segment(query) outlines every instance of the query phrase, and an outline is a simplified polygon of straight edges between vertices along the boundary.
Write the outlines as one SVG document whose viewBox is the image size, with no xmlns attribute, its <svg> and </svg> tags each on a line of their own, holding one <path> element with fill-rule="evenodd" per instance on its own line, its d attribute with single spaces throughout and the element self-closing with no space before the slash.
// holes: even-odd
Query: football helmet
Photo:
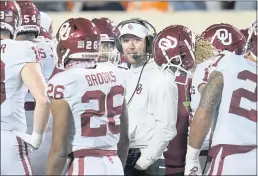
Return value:
<svg viewBox="0 0 258 176">
<path fill-rule="evenodd" d="M 105 41 L 114 42 L 115 36 L 114 30 L 115 28 L 114 22 L 107 18 L 103 18 L 104 17 L 100 18 L 96 18 L 92 19 L 92 21 L 96 26 L 99 30 L 101 34 L 101 41 Z"/>
<path fill-rule="evenodd" d="M 37 7 L 30 1 L 17 1 L 18 4 L 21 10 L 21 25 L 17 31 L 17 33 L 28 32 L 34 32 L 36 33 L 36 37 L 39 35 L 40 31 L 40 13 Z"/>
<path fill-rule="evenodd" d="M 96 18 L 92 19 L 92 21 L 96 26 L 99 29 L 101 37 L 101 53 L 98 61 L 101 62 L 110 61 L 115 64 L 116 64 L 117 61 L 119 57 L 118 56 L 118 52 L 115 47 L 115 41 L 114 43 L 115 38 L 115 34 L 114 31 L 115 27 L 114 22 L 107 18 L 101 17 L 103 18 Z"/>
<path fill-rule="evenodd" d="M 52 26 L 53 22 L 49 15 L 41 11 L 40 12 L 40 26 L 44 28 L 51 36 L 52 38 L 53 34 L 53 28 Z"/>
<path fill-rule="evenodd" d="M 83 60 L 92 61 L 98 59 L 99 55 L 99 47 L 101 39 L 99 30 L 90 20 L 83 18 L 70 18 L 63 23 L 58 30 L 56 37 L 57 46 L 56 47 L 56 64 L 59 69 L 64 69 L 67 64 L 72 60 L 83 61 Z"/>
<path fill-rule="evenodd" d="M 18 5 L 15 1 L 0 1 L 0 14 L 1 12 L 0 20 L 1 18 L 0 23 L 1 27 L 0 28 L 6 30 L 10 31 L 11 35 L 11 38 L 16 38 L 13 36 L 17 33 L 16 32 L 20 25 L 20 9 Z"/>
<path fill-rule="evenodd" d="M 153 54 L 155 62 L 164 69 L 176 76 L 185 75 L 186 79 L 184 83 L 180 84 L 186 84 L 189 76 L 191 75 L 190 69 L 194 66 L 195 62 L 195 58 L 194 54 L 195 48 L 195 34 L 188 28 L 184 26 L 180 25 L 172 25 L 166 28 L 158 33 L 157 37 L 155 37 L 153 44 Z"/>
<path fill-rule="evenodd" d="M 253 22 L 255 23 L 252 23 L 251 27 L 249 28 L 247 42 L 245 48 L 246 51 L 250 51 L 251 54 L 254 59 L 257 59 L 257 35 L 258 31 L 257 26 L 257 21 Z"/>
<path fill-rule="evenodd" d="M 244 47 L 246 43 L 246 40 L 243 34 L 238 29 L 233 26 L 229 24 L 223 23 L 219 24 L 216 24 L 212 25 L 205 30 L 201 35 L 201 37 L 206 38 L 204 39 L 210 40 L 211 44 L 220 52 L 224 50 L 227 50 L 231 52 L 235 52 L 237 54 L 243 54 L 244 50 Z"/>
</svg>

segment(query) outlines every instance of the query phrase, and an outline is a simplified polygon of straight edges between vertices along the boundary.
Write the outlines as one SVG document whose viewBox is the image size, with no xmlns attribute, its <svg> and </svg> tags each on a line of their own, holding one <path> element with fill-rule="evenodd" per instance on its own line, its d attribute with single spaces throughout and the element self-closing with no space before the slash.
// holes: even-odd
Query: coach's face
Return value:
<svg viewBox="0 0 258 176">
<path fill-rule="evenodd" d="M 145 38 L 141 38 L 131 34 L 125 34 L 120 38 L 122 46 L 123 52 L 127 58 L 130 64 L 137 64 L 141 62 L 144 58 L 146 54 L 146 43 Z M 135 59 L 135 57 L 136 57 L 138 58 Z M 134 56 L 134 59 L 133 57 Z"/>
</svg>

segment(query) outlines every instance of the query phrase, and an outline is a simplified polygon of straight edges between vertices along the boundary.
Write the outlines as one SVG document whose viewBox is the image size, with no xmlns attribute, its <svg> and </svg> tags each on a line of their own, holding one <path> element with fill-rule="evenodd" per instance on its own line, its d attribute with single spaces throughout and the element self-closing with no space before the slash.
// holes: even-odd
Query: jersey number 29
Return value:
<svg viewBox="0 0 258 176">
<path fill-rule="evenodd" d="M 82 99 L 82 103 L 89 103 L 90 100 L 98 100 L 99 110 L 88 109 L 83 113 L 81 115 L 81 130 L 82 136 L 93 137 L 106 136 L 107 132 L 107 128 L 109 129 L 112 134 L 119 134 L 120 130 L 120 125 L 116 125 L 116 123 L 113 116 L 120 115 L 122 111 L 122 104 L 115 107 L 114 106 L 113 100 L 116 95 L 123 95 L 124 93 L 124 88 L 121 86 L 113 86 L 110 90 L 110 92 L 106 95 L 100 90 L 88 91 L 83 95 Z M 98 128 L 94 128 L 90 127 L 91 118 L 95 116 L 96 117 L 100 117 L 104 116 L 107 111 L 108 126 L 107 124 L 101 124 Z"/>
</svg>

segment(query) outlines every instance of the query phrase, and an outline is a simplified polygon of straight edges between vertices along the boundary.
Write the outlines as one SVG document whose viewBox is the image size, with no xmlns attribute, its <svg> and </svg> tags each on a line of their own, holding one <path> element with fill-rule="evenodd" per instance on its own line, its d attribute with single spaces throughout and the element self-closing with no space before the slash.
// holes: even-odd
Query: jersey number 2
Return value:
<svg viewBox="0 0 258 176">
<path fill-rule="evenodd" d="M 247 90 L 243 88 L 240 88 L 234 91 L 233 92 L 230 105 L 229 113 L 235 114 L 246 118 L 252 121 L 257 122 L 257 110 L 255 109 L 248 110 L 240 106 L 241 99 L 244 98 L 254 103 L 257 103 L 257 86 L 256 84 L 255 92 L 252 92 Z M 246 70 L 239 73 L 237 79 L 244 80 L 249 80 L 255 83 L 256 83 L 257 77 L 257 75 Z"/>
<path fill-rule="evenodd" d="M 114 106 L 113 98 L 117 95 L 123 95 L 124 93 L 124 88 L 121 86 L 113 86 L 110 91 L 107 95 L 100 90 L 91 91 L 87 91 L 83 96 L 82 99 L 82 103 L 88 103 L 92 100 L 96 100 L 98 103 L 99 110 L 88 109 L 83 113 L 81 115 L 81 130 L 82 136 L 93 137 L 106 136 L 107 131 L 107 127 L 109 129 L 112 134 L 118 134 L 120 131 L 120 125 L 116 125 L 114 118 L 114 116 L 119 115 L 121 114 L 122 110 L 122 105 L 119 105 L 115 107 Z M 108 126 L 107 124 L 101 124 L 98 128 L 94 128 L 90 127 L 91 122 L 92 118 L 97 117 L 101 117 L 105 115 L 106 111 L 107 111 Z M 104 118 L 103 121 L 105 120 Z"/>
</svg>

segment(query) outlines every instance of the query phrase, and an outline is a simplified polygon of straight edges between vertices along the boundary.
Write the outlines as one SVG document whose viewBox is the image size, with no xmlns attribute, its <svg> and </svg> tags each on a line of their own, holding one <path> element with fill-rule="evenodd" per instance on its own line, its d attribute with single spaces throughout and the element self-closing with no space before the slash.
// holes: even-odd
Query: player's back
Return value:
<svg viewBox="0 0 258 176">
<path fill-rule="evenodd" d="M 6 130 L 14 130 L 21 131 L 25 132 L 27 127 L 26 126 L 26 122 L 24 108 L 24 99 L 26 94 L 28 90 L 24 85 L 21 77 L 21 72 L 26 63 L 31 62 L 37 62 L 38 60 L 35 53 L 35 46 L 32 42 L 26 41 L 16 41 L 9 39 L 1 40 L 1 129 Z"/>
<path fill-rule="evenodd" d="M 72 151 L 87 148 L 107 149 L 114 150 L 119 140 L 120 127 L 119 129 L 121 111 L 124 98 L 124 89 L 123 80 L 119 74 L 114 70 L 109 67 L 102 66 L 94 69 L 72 68 L 57 74 L 48 82 L 48 96 L 61 96 L 56 98 L 64 98 L 68 103 L 72 112 L 70 120 L 71 127 L 69 132 L 70 142 L 72 146 Z M 55 90 L 61 92 L 63 93 L 55 93 Z"/>
<path fill-rule="evenodd" d="M 223 81 L 224 83 L 221 101 L 216 125 L 212 142 L 212 146 L 220 144 L 243 145 L 256 145 L 256 138 L 257 110 L 256 106 L 257 100 L 257 88 L 256 79 L 257 81 L 256 65 L 255 63 L 243 57 L 242 55 L 238 56 L 232 53 L 227 52 L 225 53 L 221 53 L 225 56 L 218 63 L 216 70 L 221 72 L 223 75 Z"/>
<path fill-rule="evenodd" d="M 115 65 L 109 61 L 105 62 L 98 62 L 97 65 L 98 69 L 102 69 L 102 67 L 106 68 L 108 67 L 113 70 L 115 70 L 117 74 L 120 74 L 120 77 L 123 77 L 125 89 L 127 85 L 126 81 L 127 79 L 127 78 L 129 75 L 129 70 L 119 67 Z"/>
<path fill-rule="evenodd" d="M 53 51 L 51 47 L 50 41 L 43 40 L 37 39 L 36 40 L 32 42 L 34 42 L 38 50 L 40 58 L 40 62 L 39 62 L 41 66 L 42 73 L 46 82 L 48 81 L 54 69 L 55 65 L 53 53 Z M 30 92 L 26 95 L 25 101 L 28 102 L 34 102 L 34 99 Z"/>
</svg>

